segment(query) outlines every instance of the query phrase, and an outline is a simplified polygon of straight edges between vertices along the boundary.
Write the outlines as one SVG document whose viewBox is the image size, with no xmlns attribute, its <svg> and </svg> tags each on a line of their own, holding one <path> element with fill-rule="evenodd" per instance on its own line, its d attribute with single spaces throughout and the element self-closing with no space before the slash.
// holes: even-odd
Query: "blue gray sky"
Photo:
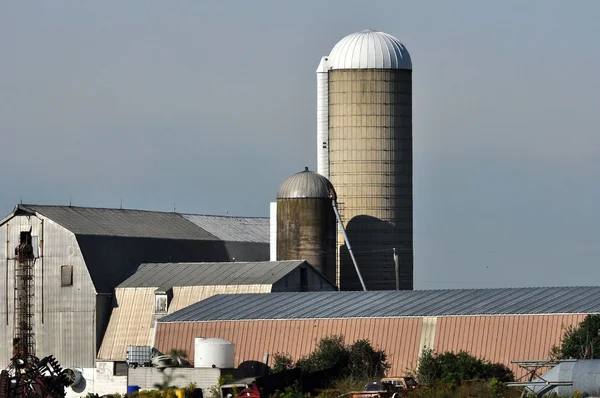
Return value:
<svg viewBox="0 0 600 398">
<path fill-rule="evenodd" d="M 198 213 L 266 216 L 279 184 L 289 175 L 306 167 L 316 168 L 316 92 L 315 71 L 319 61 L 345 35 L 368 28 L 384 31 L 398 37 L 410 51 L 414 67 L 415 288 L 597 285 L 600 278 L 598 232 L 600 199 L 600 53 L 598 49 L 600 3 L 595 1 L 377 1 L 283 1 L 166 2 L 150 0 L 121 2 L 3 2 L 0 6 L 0 185 L 0 212 L 7 215 L 17 202 L 109 207 L 173 210 Z"/>
</svg>

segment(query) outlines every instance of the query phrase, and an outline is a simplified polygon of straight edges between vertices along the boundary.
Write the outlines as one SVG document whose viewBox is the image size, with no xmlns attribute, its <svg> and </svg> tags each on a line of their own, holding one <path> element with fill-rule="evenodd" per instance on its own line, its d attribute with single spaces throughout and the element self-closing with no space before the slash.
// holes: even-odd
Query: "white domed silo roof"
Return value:
<svg viewBox="0 0 600 398">
<path fill-rule="evenodd" d="M 306 198 L 330 198 L 330 189 L 334 188 L 328 179 L 317 172 L 311 171 L 306 167 L 304 171 L 294 174 L 286 179 L 279 188 L 277 195 L 277 199 Z"/>
<path fill-rule="evenodd" d="M 329 69 L 405 69 L 412 70 L 412 61 L 407 49 L 397 38 L 386 33 L 372 30 L 369 29 L 351 34 L 340 40 L 333 48 L 327 60 Z"/>
</svg>

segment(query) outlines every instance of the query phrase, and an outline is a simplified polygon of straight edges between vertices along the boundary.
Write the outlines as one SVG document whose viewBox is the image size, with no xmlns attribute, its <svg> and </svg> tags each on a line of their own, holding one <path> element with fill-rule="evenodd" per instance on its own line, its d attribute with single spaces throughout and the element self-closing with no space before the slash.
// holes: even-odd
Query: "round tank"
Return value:
<svg viewBox="0 0 600 398">
<path fill-rule="evenodd" d="M 234 368 L 235 345 L 231 342 L 227 340 L 219 338 L 195 338 L 194 367 L 199 368 L 211 368 L 230 369 Z"/>
<path fill-rule="evenodd" d="M 387 290 L 396 288 L 394 248 L 398 256 L 401 289 L 413 289 L 413 212 L 412 103 L 412 63 L 409 53 L 399 40 L 385 33 L 369 30 L 348 35 L 334 47 L 329 57 L 323 59 L 317 71 L 319 99 L 326 102 L 326 111 L 318 112 L 320 158 L 326 159 L 328 176 L 337 191 L 341 215 L 355 256 L 368 290 Z M 339 244 L 337 282 L 342 290 L 359 290 L 361 287 L 340 231 L 338 238 Z M 326 84 L 322 82 L 326 73 Z"/>
<path fill-rule="evenodd" d="M 559 386 L 550 391 L 555 393 L 561 396 L 573 396 L 577 390 L 583 396 L 597 396 L 600 389 L 600 360 L 595 359 L 589 360 L 574 360 L 560 363 L 547 372 L 539 379 L 535 379 L 534 382 L 573 382 L 572 386 Z M 533 386 L 532 389 L 536 393 L 541 391 L 544 386 Z"/>
<path fill-rule="evenodd" d="M 306 260 L 332 282 L 335 283 L 336 239 L 336 220 L 332 205 L 331 195 L 335 193 L 332 185 L 326 177 L 305 168 L 305 170 L 295 174 L 286 179 L 280 187 L 277 194 L 277 260 Z"/>
</svg>

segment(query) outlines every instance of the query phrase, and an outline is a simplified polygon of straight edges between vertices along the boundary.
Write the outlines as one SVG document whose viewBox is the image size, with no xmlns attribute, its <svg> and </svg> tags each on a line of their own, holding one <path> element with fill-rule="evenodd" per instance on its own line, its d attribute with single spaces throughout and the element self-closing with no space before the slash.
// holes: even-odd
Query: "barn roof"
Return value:
<svg viewBox="0 0 600 398">
<path fill-rule="evenodd" d="M 147 287 L 168 288 L 176 286 L 203 286 L 269 284 L 273 284 L 304 263 L 309 268 L 313 268 L 303 260 L 293 260 L 291 261 L 229 262 L 164 263 L 154 263 L 142 264 L 133 275 L 118 286 L 118 288 L 136 287 Z"/>
<path fill-rule="evenodd" d="M 514 315 L 537 314 L 577 314 L 600 313 L 600 287 L 537 287 L 533 288 L 467 289 L 401 291 L 276 293 L 264 294 L 218 295 L 202 301 L 162 318 L 158 322 L 196 322 L 226 320 L 291 319 L 362 318 L 378 318 L 477 315 L 498 315 L 509 314 Z"/>
<path fill-rule="evenodd" d="M 249 217 L 238 217 L 203 215 L 187 214 L 129 209 L 120 209 L 66 206 L 40 205 L 22 205 L 18 205 L 14 212 L 38 213 L 52 220 L 77 235 L 84 235 L 147 238 L 193 240 L 216 240 L 242 242 L 253 242 L 268 243 L 269 235 L 269 218 Z"/>
</svg>

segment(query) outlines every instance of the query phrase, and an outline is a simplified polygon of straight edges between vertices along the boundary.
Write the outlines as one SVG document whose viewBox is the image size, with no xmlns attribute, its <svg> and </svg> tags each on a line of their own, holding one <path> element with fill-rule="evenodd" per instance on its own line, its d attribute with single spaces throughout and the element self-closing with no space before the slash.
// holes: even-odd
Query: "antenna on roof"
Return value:
<svg viewBox="0 0 600 398">
<path fill-rule="evenodd" d="M 20 204 L 23 204 L 23 197 L 21 196 L 20 200 Z"/>
<path fill-rule="evenodd" d="M 72 205 L 72 196 L 70 196 L 69 199 L 69 207 L 73 206 Z"/>
<path fill-rule="evenodd" d="M 173 211 L 175 214 L 176 210 L 176 203 L 177 202 L 173 201 Z"/>
<path fill-rule="evenodd" d="M 123 209 L 123 200 L 121 196 L 120 201 L 120 209 Z"/>
</svg>

